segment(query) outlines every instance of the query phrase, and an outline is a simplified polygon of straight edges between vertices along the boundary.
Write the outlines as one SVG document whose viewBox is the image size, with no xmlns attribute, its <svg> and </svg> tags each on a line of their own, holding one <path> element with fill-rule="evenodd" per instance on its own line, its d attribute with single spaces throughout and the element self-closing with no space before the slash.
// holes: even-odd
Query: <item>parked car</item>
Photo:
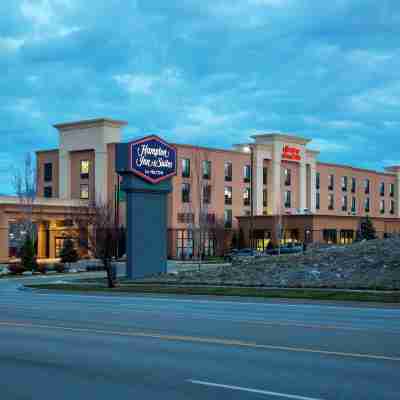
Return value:
<svg viewBox="0 0 400 400">
<path fill-rule="evenodd" d="M 243 249 L 232 249 L 228 254 L 227 252 L 224 256 L 224 260 L 230 262 L 235 257 L 255 257 L 260 255 L 260 254 L 257 250 L 249 248 L 245 248 Z"/>
<path fill-rule="evenodd" d="M 276 255 L 281 254 L 287 254 L 298 253 L 303 252 L 303 245 L 300 243 L 288 243 L 278 248 L 274 248 L 267 251 L 268 254 Z"/>
<path fill-rule="evenodd" d="M 0 276 L 4 275 L 8 275 L 10 272 L 7 266 L 1 265 L 0 268 Z"/>
</svg>

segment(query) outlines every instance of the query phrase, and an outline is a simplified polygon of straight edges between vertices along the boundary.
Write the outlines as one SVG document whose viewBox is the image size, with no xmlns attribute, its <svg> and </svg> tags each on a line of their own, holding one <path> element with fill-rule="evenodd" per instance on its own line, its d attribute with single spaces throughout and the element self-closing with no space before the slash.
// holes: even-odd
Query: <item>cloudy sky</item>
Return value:
<svg viewBox="0 0 400 400">
<path fill-rule="evenodd" d="M 172 141 L 230 148 L 230 144 L 245 141 L 255 131 L 277 131 L 293 133 L 313 138 L 313 146 L 321 150 L 320 160 L 380 169 L 387 164 L 400 163 L 399 145 L 400 119 L 400 1 L 394 0 L 216 0 L 1 0 L 0 6 L 0 192 L 11 193 L 10 166 L 18 163 L 28 151 L 57 147 L 57 134 L 51 124 L 103 116 L 127 120 L 130 125 L 124 129 L 124 139 L 155 132 Z"/>
</svg>

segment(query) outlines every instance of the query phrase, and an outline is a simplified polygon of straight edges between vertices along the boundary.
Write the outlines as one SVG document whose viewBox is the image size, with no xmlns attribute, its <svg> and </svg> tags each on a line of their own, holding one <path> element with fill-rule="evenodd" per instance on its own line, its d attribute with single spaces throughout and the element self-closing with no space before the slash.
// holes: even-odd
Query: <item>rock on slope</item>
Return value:
<svg viewBox="0 0 400 400">
<path fill-rule="evenodd" d="M 275 256 L 268 256 L 255 259 L 244 259 L 236 261 L 229 267 L 220 267 L 198 272 L 182 272 L 175 276 L 166 276 L 160 280 L 173 282 L 197 284 L 259 286 L 288 287 L 350 288 L 355 289 L 400 289 L 400 238 L 390 238 L 392 239 L 365 241 L 346 246 L 334 246 L 322 248 L 311 249 L 302 254 L 298 254 Z"/>
</svg>

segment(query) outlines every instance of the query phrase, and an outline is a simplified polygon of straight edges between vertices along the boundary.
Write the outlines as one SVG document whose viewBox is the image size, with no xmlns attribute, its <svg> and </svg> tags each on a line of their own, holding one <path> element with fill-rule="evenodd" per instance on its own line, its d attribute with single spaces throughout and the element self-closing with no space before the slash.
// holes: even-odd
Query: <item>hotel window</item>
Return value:
<svg viewBox="0 0 400 400">
<path fill-rule="evenodd" d="M 224 190 L 224 194 L 225 202 L 226 205 L 231 205 L 232 203 L 232 187 L 228 186 L 226 186 Z"/>
<path fill-rule="evenodd" d="M 329 210 L 333 210 L 334 208 L 334 196 L 333 194 L 329 194 L 328 197 L 328 208 Z"/>
<path fill-rule="evenodd" d="M 364 209 L 366 213 L 370 212 L 370 200 L 369 198 L 365 198 L 364 205 Z"/>
<path fill-rule="evenodd" d="M 263 189 L 263 207 L 267 207 L 268 200 L 267 193 L 267 189 Z"/>
<path fill-rule="evenodd" d="M 185 223 L 189 224 L 190 223 L 194 223 L 194 214 L 192 213 L 178 213 L 177 217 L 178 223 Z"/>
<path fill-rule="evenodd" d="M 383 214 L 385 213 L 385 201 L 383 198 L 380 202 L 380 213 Z"/>
<path fill-rule="evenodd" d="M 341 183 L 342 191 L 347 191 L 348 182 L 348 178 L 347 176 L 343 176 L 341 179 Z"/>
<path fill-rule="evenodd" d="M 243 174 L 244 182 L 249 183 L 251 179 L 251 166 L 249 165 L 245 165 L 243 168 Z"/>
<path fill-rule="evenodd" d="M 191 230 L 184 230 L 180 229 L 182 230 L 177 230 L 177 257 L 181 259 L 191 259 L 193 256 L 194 241 L 193 238 L 193 231 Z"/>
<path fill-rule="evenodd" d="M 348 205 L 348 198 L 347 196 L 343 196 L 342 199 L 342 211 L 347 211 Z"/>
<path fill-rule="evenodd" d="M 227 209 L 225 210 L 224 211 L 224 224 L 225 228 L 229 228 L 228 229 L 232 227 L 232 210 L 228 209 Z"/>
<path fill-rule="evenodd" d="M 81 184 L 80 187 L 80 199 L 84 199 L 85 200 L 89 199 L 89 185 L 87 184 Z"/>
<path fill-rule="evenodd" d="M 352 213 L 356 213 L 356 197 L 352 197 L 352 201 L 351 210 Z"/>
<path fill-rule="evenodd" d="M 344 245 L 353 243 L 354 239 L 354 231 L 352 230 L 341 230 L 340 233 L 340 244 L 342 244 Z"/>
<path fill-rule="evenodd" d="M 383 196 L 385 195 L 385 184 L 386 183 L 382 182 L 380 184 L 380 195 Z"/>
<path fill-rule="evenodd" d="M 320 174 L 318 171 L 316 174 L 316 189 L 319 190 L 320 188 Z"/>
<path fill-rule="evenodd" d="M 250 204 L 250 188 L 244 188 L 243 195 L 243 205 L 245 206 L 249 206 Z"/>
<path fill-rule="evenodd" d="M 211 178 L 211 161 L 205 160 L 202 162 L 203 170 L 203 179 L 210 180 Z"/>
<path fill-rule="evenodd" d="M 284 207 L 287 208 L 291 208 L 291 191 L 285 191 L 284 194 Z"/>
<path fill-rule="evenodd" d="M 354 177 L 352 177 L 351 192 L 354 193 L 356 192 L 356 178 Z"/>
<path fill-rule="evenodd" d="M 285 186 L 290 186 L 291 184 L 291 170 L 286 168 L 284 170 L 284 182 Z"/>
<path fill-rule="evenodd" d="M 207 184 L 203 186 L 203 203 L 206 204 L 210 204 L 211 202 L 211 185 Z"/>
<path fill-rule="evenodd" d="M 394 197 L 395 191 L 395 185 L 392 183 L 390 183 L 390 196 L 393 197 Z"/>
<path fill-rule="evenodd" d="M 211 224 L 215 224 L 215 213 L 207 213 L 206 218 L 207 223 Z"/>
<path fill-rule="evenodd" d="M 52 181 L 52 163 L 45 163 L 44 166 L 44 180 L 45 182 L 49 182 Z"/>
<path fill-rule="evenodd" d="M 330 174 L 328 178 L 329 181 L 328 186 L 328 190 L 334 190 L 334 175 L 332 174 Z"/>
<path fill-rule="evenodd" d="M 190 184 L 188 183 L 182 183 L 181 191 L 181 195 L 182 203 L 189 203 L 190 201 Z"/>
<path fill-rule="evenodd" d="M 182 159 L 181 163 L 182 167 L 182 177 L 185 178 L 189 178 L 190 176 L 190 159 Z"/>
<path fill-rule="evenodd" d="M 370 181 L 369 179 L 365 179 L 364 182 L 364 184 L 365 194 L 369 194 L 370 192 Z"/>
<path fill-rule="evenodd" d="M 394 214 L 395 212 L 395 204 L 394 200 L 391 200 L 390 203 L 390 214 Z"/>
<path fill-rule="evenodd" d="M 224 168 L 225 174 L 225 181 L 229 181 L 228 182 L 232 181 L 232 163 L 230 162 L 225 162 Z"/>
<path fill-rule="evenodd" d="M 320 193 L 318 192 L 315 193 L 316 197 L 316 209 L 319 210 L 320 208 Z"/>
<path fill-rule="evenodd" d="M 51 198 L 52 196 L 52 188 L 51 186 L 48 186 L 44 187 L 44 197 L 47 198 Z"/>
<path fill-rule="evenodd" d="M 331 244 L 333 244 L 337 242 L 337 231 L 334 229 L 324 229 L 323 232 L 323 239 L 326 243 Z"/>
<path fill-rule="evenodd" d="M 89 174 L 90 162 L 89 160 L 81 160 L 80 163 L 80 178 L 83 179 L 87 179 L 89 178 Z"/>
<path fill-rule="evenodd" d="M 267 167 L 263 167 L 263 185 L 267 185 L 268 177 L 268 169 Z"/>
</svg>

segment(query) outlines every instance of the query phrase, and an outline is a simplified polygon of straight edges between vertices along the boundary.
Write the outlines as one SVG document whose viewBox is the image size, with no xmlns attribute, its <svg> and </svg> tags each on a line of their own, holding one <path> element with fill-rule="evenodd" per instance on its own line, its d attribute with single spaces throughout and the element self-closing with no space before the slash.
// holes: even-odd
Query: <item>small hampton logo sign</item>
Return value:
<svg viewBox="0 0 400 400">
<path fill-rule="evenodd" d="M 300 149 L 288 145 L 284 145 L 283 147 L 282 154 L 282 158 L 288 160 L 297 161 L 301 161 L 301 156 Z"/>
<path fill-rule="evenodd" d="M 130 165 L 133 172 L 147 181 L 154 184 L 158 183 L 176 174 L 176 158 L 177 160 L 176 149 L 174 146 L 170 145 L 157 136 L 154 135 L 148 136 L 130 143 L 129 147 Z"/>
</svg>

